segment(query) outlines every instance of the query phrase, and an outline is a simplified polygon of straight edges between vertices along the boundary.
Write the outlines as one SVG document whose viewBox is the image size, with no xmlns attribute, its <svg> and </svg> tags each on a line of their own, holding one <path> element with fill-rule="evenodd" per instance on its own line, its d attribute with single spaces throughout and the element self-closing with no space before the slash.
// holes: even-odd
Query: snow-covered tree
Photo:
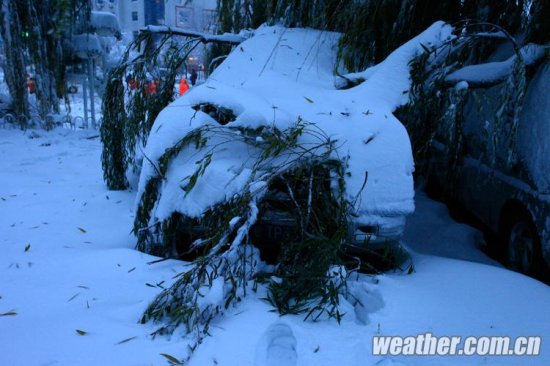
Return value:
<svg viewBox="0 0 550 366">
<path fill-rule="evenodd" d="M 6 81 L 11 95 L 14 102 L 14 111 L 19 115 L 29 116 L 29 111 L 27 95 L 26 76 L 24 52 L 21 52 L 20 45 L 23 44 L 23 36 L 24 36 L 22 24 L 17 9 L 17 4 L 13 1 L 0 0 L 0 9 L 1 13 L 0 22 L 0 31 L 2 35 L 6 60 L 4 72 Z"/>
<path fill-rule="evenodd" d="M 136 39 L 130 43 L 117 66 L 110 70 L 103 100 L 103 123 L 101 127 L 101 138 L 103 145 L 102 162 L 105 181 L 110 189 L 120 190 L 128 188 L 127 173 L 134 174 L 139 172 L 142 158 L 139 150 L 144 145 L 154 121 L 160 111 L 174 99 L 174 85 L 177 74 L 191 52 L 201 43 L 239 44 L 243 37 L 213 37 L 195 32 L 187 32 L 167 27 L 151 26 L 142 30 Z M 145 85 L 154 78 L 159 83 L 155 93 L 148 93 Z M 157 73 L 160 67 L 166 68 L 167 74 L 162 77 Z M 128 83 L 135 83 L 131 87 Z"/>
<path fill-rule="evenodd" d="M 6 72 L 9 90 L 15 102 L 15 109 L 18 114 L 30 116 L 26 87 L 26 81 L 27 73 L 31 73 L 35 80 L 37 104 L 37 114 L 43 119 L 48 113 L 59 112 L 59 99 L 66 97 L 66 66 L 71 57 L 70 42 L 68 42 L 73 32 L 76 23 L 88 16 L 90 9 L 89 1 L 85 0 L 0 0 L 0 8 L 2 12 L 0 30 L 6 50 Z"/>
</svg>

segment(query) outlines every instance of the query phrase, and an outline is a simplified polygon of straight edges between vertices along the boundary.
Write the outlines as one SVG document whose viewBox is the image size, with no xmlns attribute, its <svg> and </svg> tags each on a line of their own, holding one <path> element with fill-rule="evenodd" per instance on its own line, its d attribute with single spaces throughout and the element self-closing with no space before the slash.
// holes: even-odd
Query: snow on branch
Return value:
<svg viewBox="0 0 550 366">
<path fill-rule="evenodd" d="M 446 76 L 445 81 L 448 86 L 453 86 L 462 81 L 467 82 L 470 88 L 482 88 L 494 86 L 506 80 L 512 73 L 514 69 L 514 65 L 518 58 L 517 54 L 502 62 L 492 62 L 474 65 L 469 65 L 457 70 Z M 519 53 L 525 66 L 530 66 L 535 64 L 545 56 L 545 48 L 542 46 L 530 44 L 521 48 Z"/>
<path fill-rule="evenodd" d="M 472 33 L 470 37 L 487 38 L 500 39 L 504 40 L 508 40 L 508 35 L 501 31 L 496 31 L 492 32 L 480 32 Z"/>
<path fill-rule="evenodd" d="M 181 28 L 164 26 L 151 26 L 151 25 L 141 29 L 142 32 L 146 32 L 162 34 L 170 34 L 187 37 L 199 39 L 202 43 L 222 43 L 234 45 L 237 45 L 243 42 L 246 38 L 236 34 L 229 33 L 225 33 L 221 35 L 213 35 L 191 30 Z"/>
</svg>

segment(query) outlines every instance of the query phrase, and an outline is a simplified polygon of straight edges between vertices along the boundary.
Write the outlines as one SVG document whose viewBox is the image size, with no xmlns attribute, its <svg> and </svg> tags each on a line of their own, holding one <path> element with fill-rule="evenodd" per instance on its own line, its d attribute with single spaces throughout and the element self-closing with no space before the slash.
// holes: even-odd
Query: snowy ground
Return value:
<svg viewBox="0 0 550 366">
<path fill-rule="evenodd" d="M 0 263 L 0 365 L 166 365 L 167 361 L 161 353 L 183 358 L 187 343 L 179 336 L 151 339 L 148 335 L 157 327 L 137 324 L 141 313 L 160 288 L 167 285 L 184 264 L 175 260 L 148 265 L 155 258 L 133 250 L 133 238 L 130 233 L 134 192 L 108 192 L 103 182 L 100 164 L 100 144 L 95 131 L 57 130 L 49 133 L 0 129 Z M 441 257 L 456 257 L 472 261 L 492 263 L 475 248 L 476 232 L 469 227 L 453 223 L 448 216 L 445 207 L 420 195 L 417 212 L 409 222 L 406 239 L 415 251 L 440 255 L 412 254 L 417 273 L 409 275 L 362 276 L 351 283 L 365 307 L 351 307 L 340 325 L 333 321 L 304 322 L 301 317 L 275 315 L 260 294 L 250 296 L 211 329 L 211 333 L 192 358 L 191 365 L 504 365 L 550 365 L 550 347 L 546 342 L 550 336 L 550 292 L 548 287 L 534 280 L 495 266 Z M 427 331 L 437 335 L 457 335 L 542 336 L 542 355 L 535 357 L 410 357 L 374 357 L 371 352 L 373 334 L 413 336 Z"/>
</svg>

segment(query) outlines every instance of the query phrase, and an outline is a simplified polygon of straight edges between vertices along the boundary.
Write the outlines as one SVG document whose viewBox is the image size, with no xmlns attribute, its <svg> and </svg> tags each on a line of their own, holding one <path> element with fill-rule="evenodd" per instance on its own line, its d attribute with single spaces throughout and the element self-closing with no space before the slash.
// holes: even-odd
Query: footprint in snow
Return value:
<svg viewBox="0 0 550 366">
<path fill-rule="evenodd" d="M 290 327 L 284 323 L 277 322 L 271 325 L 270 325 L 261 338 L 256 350 L 255 366 L 297 366 L 297 341 Z"/>
</svg>

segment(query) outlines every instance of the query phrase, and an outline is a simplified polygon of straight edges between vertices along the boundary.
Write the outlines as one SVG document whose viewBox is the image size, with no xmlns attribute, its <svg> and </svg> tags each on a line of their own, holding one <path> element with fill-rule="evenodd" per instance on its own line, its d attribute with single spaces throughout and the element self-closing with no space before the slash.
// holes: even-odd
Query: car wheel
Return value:
<svg viewBox="0 0 550 366">
<path fill-rule="evenodd" d="M 515 271 L 526 274 L 533 275 L 537 273 L 538 268 L 538 264 L 540 260 L 540 240 L 535 226 L 530 218 L 526 215 L 522 215 L 511 220 L 507 237 L 507 263 L 509 268 Z"/>
</svg>

